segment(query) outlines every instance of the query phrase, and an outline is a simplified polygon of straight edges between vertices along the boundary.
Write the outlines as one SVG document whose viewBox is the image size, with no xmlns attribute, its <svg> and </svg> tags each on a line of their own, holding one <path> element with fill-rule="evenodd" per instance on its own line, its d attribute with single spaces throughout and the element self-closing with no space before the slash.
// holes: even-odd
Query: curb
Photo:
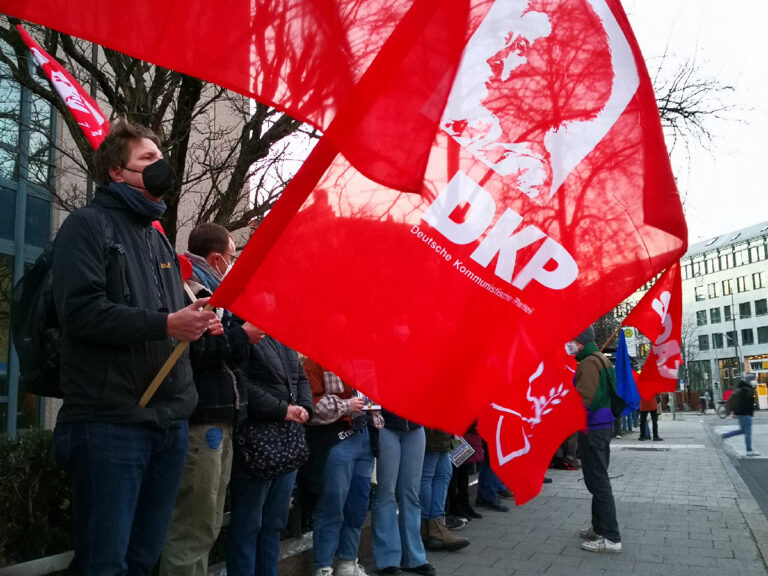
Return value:
<svg viewBox="0 0 768 576">
<path fill-rule="evenodd" d="M 737 497 L 737 505 L 749 528 L 764 564 L 768 570 L 768 520 L 746 484 L 737 470 L 738 460 L 729 454 L 720 436 L 716 433 L 711 425 L 705 425 L 706 431 L 713 444 L 717 449 L 718 456 L 736 491 Z"/>
</svg>

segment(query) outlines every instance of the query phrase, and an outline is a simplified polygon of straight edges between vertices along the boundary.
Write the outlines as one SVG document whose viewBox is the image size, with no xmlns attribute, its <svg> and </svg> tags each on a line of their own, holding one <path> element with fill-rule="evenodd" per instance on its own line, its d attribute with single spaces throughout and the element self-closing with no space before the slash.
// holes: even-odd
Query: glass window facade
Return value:
<svg viewBox="0 0 768 576">
<path fill-rule="evenodd" d="M 24 266 L 30 264 L 51 238 L 52 213 L 51 188 L 53 183 L 51 142 L 55 129 L 55 119 L 49 104 L 15 82 L 7 65 L 0 61 L 0 434 L 8 434 L 14 437 L 18 431 L 40 425 L 41 401 L 35 396 L 26 394 L 18 381 L 18 369 L 11 345 L 10 332 L 11 298 L 12 287 L 21 275 Z M 0 49 L 6 57 L 13 59 L 15 53 L 8 44 L 0 39 Z"/>
<path fill-rule="evenodd" d="M 703 351 L 709 350 L 710 346 L 709 345 L 709 339 L 707 335 L 702 335 L 698 336 L 698 345 L 700 350 Z"/>
<path fill-rule="evenodd" d="M 750 318 L 752 314 L 751 311 L 751 302 L 739 303 L 739 318 Z"/>
</svg>

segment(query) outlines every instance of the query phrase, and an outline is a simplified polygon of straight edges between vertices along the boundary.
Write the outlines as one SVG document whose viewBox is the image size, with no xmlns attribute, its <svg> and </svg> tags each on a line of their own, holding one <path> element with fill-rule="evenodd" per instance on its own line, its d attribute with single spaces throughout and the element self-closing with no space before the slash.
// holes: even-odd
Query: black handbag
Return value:
<svg viewBox="0 0 768 576">
<path fill-rule="evenodd" d="M 236 427 L 234 433 L 234 447 L 241 470 L 250 478 L 256 480 L 269 480 L 293 471 L 303 465 L 309 458 L 309 451 L 304 426 L 296 422 L 288 421 L 257 423 L 246 421 Z"/>
</svg>

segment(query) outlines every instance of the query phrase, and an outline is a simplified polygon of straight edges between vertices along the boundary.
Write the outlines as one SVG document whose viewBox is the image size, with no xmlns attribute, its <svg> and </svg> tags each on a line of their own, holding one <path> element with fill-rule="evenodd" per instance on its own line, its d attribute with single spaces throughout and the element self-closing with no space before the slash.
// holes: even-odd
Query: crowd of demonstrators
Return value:
<svg viewBox="0 0 768 576">
<path fill-rule="evenodd" d="M 161 155 L 158 138 L 148 129 L 119 119 L 94 156 L 99 185 L 92 205 L 72 213 L 59 230 L 52 265 L 55 304 L 61 327 L 61 384 L 64 395 L 54 434 L 54 455 L 71 477 L 75 556 L 69 569 L 72 574 L 150 574 L 157 565 L 161 576 L 207 574 L 209 553 L 221 530 L 227 493 L 230 505 L 226 555 L 227 573 L 233 576 L 278 576 L 281 531 L 286 527 L 299 467 L 305 466 L 314 498 L 314 563 L 316 576 L 367 576 L 357 559 L 360 536 L 370 505 L 374 561 L 380 574 L 410 572 L 429 576 L 437 574 L 424 549 L 458 550 L 470 544 L 450 531 L 482 516 L 469 504 L 469 468 L 480 463 L 477 505 L 500 513 L 510 510 L 498 499 L 514 497 L 490 468 L 488 450 L 473 427 L 464 435 L 475 451 L 472 459 L 455 468 L 450 457 L 454 437 L 438 430 L 430 430 L 374 405 L 333 374 L 258 329 L 225 311 L 203 308 L 235 261 L 235 243 L 227 229 L 215 224 L 199 224 L 190 234 L 188 248 L 181 261 L 166 238 L 151 224 L 165 212 L 162 195 L 172 187 L 173 171 Z M 147 404 L 139 401 L 179 341 L 190 343 Z M 594 522 L 595 529 L 612 538 L 607 521 Z M 460 520 L 446 523 L 446 509 Z M 182 273 L 182 261 L 191 269 Z"/>
<path fill-rule="evenodd" d="M 587 431 L 579 432 L 578 447 L 585 484 L 592 496 L 591 525 L 578 534 L 583 538 L 582 549 L 593 552 L 621 552 L 622 547 L 611 483 L 608 473 L 610 457 L 610 445 L 615 419 L 611 406 L 611 387 L 615 385 L 616 379 L 613 364 L 599 351 L 595 341 L 594 327 L 590 326 L 573 341 L 567 344 L 568 350 L 574 354 L 578 364 L 574 379 L 574 386 L 580 394 L 587 413 Z"/>
<path fill-rule="evenodd" d="M 729 397 L 727 401 L 728 407 L 730 411 L 739 422 L 739 428 L 735 430 L 721 434 L 722 439 L 744 434 L 746 456 L 751 457 L 757 456 L 760 454 L 752 448 L 752 422 L 754 407 L 754 392 L 755 374 L 746 374 L 738 381 L 737 388 Z"/>
</svg>

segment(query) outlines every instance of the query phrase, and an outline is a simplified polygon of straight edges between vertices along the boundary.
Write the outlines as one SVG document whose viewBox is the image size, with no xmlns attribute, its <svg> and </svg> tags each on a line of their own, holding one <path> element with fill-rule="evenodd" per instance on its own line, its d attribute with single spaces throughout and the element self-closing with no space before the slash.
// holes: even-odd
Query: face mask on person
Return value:
<svg viewBox="0 0 768 576">
<path fill-rule="evenodd" d="M 173 185 L 174 177 L 173 169 L 165 159 L 162 158 L 146 166 L 141 172 L 125 167 L 123 169 L 136 173 L 142 174 L 142 178 L 144 185 L 144 189 L 152 196 L 159 199 L 168 192 L 170 191 Z"/>
<path fill-rule="evenodd" d="M 230 262 L 227 266 L 224 272 L 222 273 L 221 278 L 224 279 L 228 274 L 232 268 L 233 267 L 233 263 Z"/>
<path fill-rule="evenodd" d="M 578 343 L 574 341 L 570 341 L 566 343 L 565 344 L 565 349 L 567 354 L 571 356 L 575 356 L 578 353 L 579 349 Z"/>
</svg>

